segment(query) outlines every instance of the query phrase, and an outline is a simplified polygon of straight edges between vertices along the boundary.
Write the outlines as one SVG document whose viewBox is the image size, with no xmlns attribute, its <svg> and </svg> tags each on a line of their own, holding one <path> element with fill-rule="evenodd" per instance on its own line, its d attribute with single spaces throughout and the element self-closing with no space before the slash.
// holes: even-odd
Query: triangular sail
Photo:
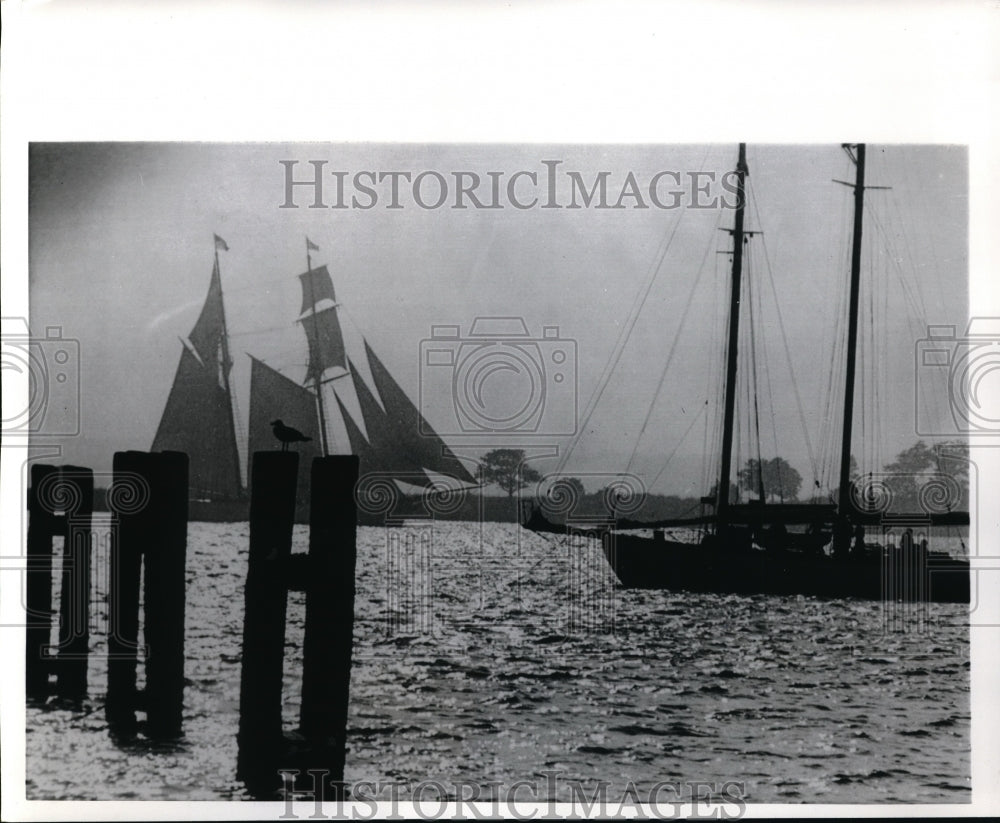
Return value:
<svg viewBox="0 0 1000 823">
<path fill-rule="evenodd" d="M 185 452 L 189 458 L 189 483 L 192 496 L 209 499 L 235 499 L 243 493 L 228 377 L 231 364 L 226 345 L 221 283 L 217 262 L 202 312 L 184 346 L 171 390 L 152 447 L 153 451 L 173 450 Z"/>
<path fill-rule="evenodd" d="M 279 448 L 270 423 L 278 419 L 300 431 L 312 440 L 295 444 L 299 457 L 297 498 L 300 502 L 309 501 L 311 467 L 313 458 L 321 455 L 321 444 L 317 420 L 316 396 L 310 391 L 259 360 L 251 356 L 251 372 L 249 426 L 249 454 Z"/>
<path fill-rule="evenodd" d="M 345 425 L 352 453 L 359 457 L 360 471 L 360 478 L 370 478 L 375 475 L 379 475 L 413 485 L 426 487 L 431 485 L 432 481 L 421 468 L 410 461 L 403 455 L 387 450 L 382 443 L 377 444 L 366 438 L 340 400 L 337 396 L 338 406 Z M 368 400 L 362 402 L 362 409 L 367 401 L 374 402 L 369 393 Z"/>
<path fill-rule="evenodd" d="M 366 449 L 355 450 L 355 436 L 363 438 L 357 427 L 341 407 L 353 452 L 360 456 L 362 472 L 376 472 L 394 476 L 404 482 L 416 485 L 429 485 L 430 481 L 422 470 L 422 464 L 412 452 L 406 448 L 405 438 L 396 425 L 388 417 L 356 369 L 352 367 L 351 375 L 367 434 L 368 466 L 365 465 Z"/>
<path fill-rule="evenodd" d="M 440 474 L 449 476 L 469 484 L 476 484 L 475 479 L 436 433 L 365 341 L 366 354 L 376 389 L 384 405 L 384 415 L 395 433 L 400 451 L 411 456 L 413 460 L 426 469 Z M 368 419 L 366 414 L 365 421 L 367 427 Z"/>
</svg>

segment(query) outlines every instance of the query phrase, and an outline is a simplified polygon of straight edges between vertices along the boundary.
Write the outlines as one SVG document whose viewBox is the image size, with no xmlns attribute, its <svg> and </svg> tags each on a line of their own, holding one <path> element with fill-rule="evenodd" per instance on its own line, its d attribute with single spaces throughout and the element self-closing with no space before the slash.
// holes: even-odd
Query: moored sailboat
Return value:
<svg viewBox="0 0 1000 823">
<path fill-rule="evenodd" d="M 551 533 L 582 532 L 600 539 L 607 560 L 623 587 L 730 593 L 796 594 L 829 597 L 895 599 L 904 596 L 915 601 L 968 602 L 970 595 L 969 562 L 927 549 L 926 542 L 913 540 L 913 529 L 969 525 L 968 512 L 950 510 L 894 513 L 896 524 L 905 527 L 899 548 L 867 545 L 864 527 L 881 523 L 881 513 L 852 479 L 850 470 L 856 364 L 865 181 L 865 145 L 844 146 L 855 166 L 854 205 L 845 390 L 838 493 L 836 503 L 770 505 L 762 489 L 757 503 L 737 504 L 730 500 L 741 292 L 744 245 L 750 233 L 744 227 L 747 170 L 745 144 L 740 145 L 735 175 L 738 193 L 732 236 L 730 288 L 721 460 L 715 491 L 701 502 L 713 510 L 700 516 L 648 522 L 625 520 L 612 508 L 610 519 L 597 525 L 574 521 L 571 512 L 562 524 L 552 523 L 534 505 L 522 525 L 532 530 Z M 666 528 L 701 528 L 702 539 L 692 542 L 667 538 Z M 635 533 L 652 529 L 652 537 Z"/>
</svg>

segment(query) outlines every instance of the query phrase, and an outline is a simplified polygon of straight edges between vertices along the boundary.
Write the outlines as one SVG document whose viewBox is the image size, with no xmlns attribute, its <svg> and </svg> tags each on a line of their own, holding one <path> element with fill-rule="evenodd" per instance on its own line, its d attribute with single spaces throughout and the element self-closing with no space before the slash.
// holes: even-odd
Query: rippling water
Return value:
<svg viewBox="0 0 1000 823">
<path fill-rule="evenodd" d="M 967 802 L 970 798 L 970 729 L 967 607 L 931 603 L 891 614 L 879 603 L 618 590 L 596 543 L 568 544 L 505 524 L 433 523 L 390 529 L 360 528 L 355 662 L 353 667 L 346 780 L 511 782 L 549 769 L 591 785 L 602 779 L 621 791 L 630 780 L 642 792 L 661 780 L 743 781 L 749 802 Z M 106 614 L 96 610 L 89 699 L 82 709 L 29 706 L 27 717 L 28 799 L 237 799 L 249 797 L 235 775 L 247 525 L 192 523 L 189 527 L 185 738 L 178 744 L 158 749 L 140 740 L 126 749 L 112 743 L 103 719 Z M 294 729 L 298 706 L 304 595 L 290 594 L 284 706 L 287 730 Z M 296 526 L 295 550 L 305 551 L 308 530 Z"/>
</svg>

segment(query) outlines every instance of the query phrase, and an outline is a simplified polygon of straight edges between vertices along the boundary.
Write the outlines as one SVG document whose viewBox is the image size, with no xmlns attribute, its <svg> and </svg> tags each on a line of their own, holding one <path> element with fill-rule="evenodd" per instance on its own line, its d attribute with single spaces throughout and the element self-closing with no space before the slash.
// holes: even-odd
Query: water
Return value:
<svg viewBox="0 0 1000 823">
<path fill-rule="evenodd" d="M 433 523 L 393 529 L 359 528 L 358 591 L 346 779 L 409 783 L 423 779 L 512 782 L 550 769 L 591 786 L 601 779 L 620 791 L 631 781 L 642 793 L 661 780 L 742 781 L 748 802 L 968 802 L 970 798 L 970 729 L 967 607 L 938 604 L 914 605 L 901 632 L 886 633 L 880 603 L 617 590 L 596 543 L 567 544 L 504 524 Z M 122 748 L 111 741 L 103 718 L 105 609 L 95 615 L 89 699 L 81 709 L 30 706 L 27 715 L 28 799 L 248 799 L 235 773 L 247 525 L 192 523 L 189 528 L 185 739 L 161 749 L 141 741 Z M 288 731 L 294 728 L 298 710 L 304 595 L 290 594 L 284 711 Z M 305 551 L 308 531 L 296 526 L 295 551 Z M 561 782 L 556 799 L 570 799 Z M 97 581 L 99 601 L 107 581 Z"/>
</svg>

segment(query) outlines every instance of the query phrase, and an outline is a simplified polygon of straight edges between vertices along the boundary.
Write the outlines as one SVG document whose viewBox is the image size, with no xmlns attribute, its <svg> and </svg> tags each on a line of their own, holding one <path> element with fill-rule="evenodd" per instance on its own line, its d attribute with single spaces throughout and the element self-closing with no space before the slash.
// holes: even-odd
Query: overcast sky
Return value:
<svg viewBox="0 0 1000 823">
<path fill-rule="evenodd" d="M 576 344 L 579 409 L 582 413 L 653 270 L 657 273 L 617 367 L 566 468 L 572 473 L 633 471 L 660 491 L 699 495 L 714 468 L 717 446 L 705 433 L 718 416 L 728 274 L 730 211 L 721 207 L 693 209 L 689 172 L 714 172 L 707 197 L 727 196 L 717 180 L 735 166 L 736 146 L 698 146 L 49 144 L 32 151 L 30 218 L 30 308 L 33 333 L 55 324 L 81 343 L 82 434 L 62 441 L 66 460 L 106 471 L 115 449 L 150 448 L 182 347 L 204 300 L 212 268 L 214 233 L 224 238 L 231 250 L 220 255 L 241 426 L 246 431 L 250 353 L 298 378 L 305 362 L 305 336 L 295 323 L 300 301 L 296 276 L 305 269 L 304 234 L 320 247 L 312 262 L 328 264 L 344 309 L 348 349 L 356 352 L 363 334 L 410 396 L 420 400 L 421 345 L 436 324 L 461 325 L 464 333 L 476 316 L 519 316 L 536 337 L 549 325 Z M 827 413 L 830 374 L 843 372 L 835 341 L 844 337 L 852 191 L 832 180 L 853 180 L 854 169 L 840 146 L 750 146 L 748 228 L 764 232 L 750 240 L 746 273 L 752 286 L 763 456 L 784 455 L 810 484 L 824 444 L 839 444 L 840 413 Z M 958 147 L 870 146 L 868 184 L 893 188 L 867 193 L 862 324 L 876 317 L 877 329 L 863 325 L 857 453 L 865 469 L 877 468 L 915 440 L 914 347 L 929 323 L 965 326 L 967 317 L 967 153 Z M 358 171 L 438 171 L 450 184 L 449 198 L 441 209 L 420 208 L 408 183 L 400 181 L 400 209 L 386 209 L 389 181 L 376 185 L 380 199 L 374 208 L 310 209 L 311 195 L 300 187 L 294 197 L 303 208 L 285 210 L 285 170 L 280 160 L 298 160 L 297 179 L 311 176 L 310 160 L 324 160 L 326 205 L 336 200 L 333 171 L 347 172 L 345 195 L 349 203 Z M 605 170 L 612 205 L 631 171 L 648 206 L 648 183 L 658 171 L 679 172 L 682 181 L 661 177 L 662 186 L 684 189 L 678 209 L 634 208 L 636 197 L 623 199 L 624 209 L 517 209 L 507 199 L 509 176 L 523 169 L 539 175 L 537 192 L 523 176 L 513 193 L 523 202 L 545 195 L 543 161 L 559 160 L 559 198 L 569 203 L 568 171 L 577 171 L 588 185 Z M 423 393 L 428 419 L 460 453 L 478 453 L 484 445 L 569 445 L 568 437 L 500 437 L 468 441 L 447 436 L 455 410 L 447 391 Z M 480 175 L 479 200 L 490 196 L 489 172 L 502 173 L 500 209 L 453 209 L 456 171 Z M 947 408 L 932 402 L 923 410 L 946 432 Z M 504 402 L 501 376 L 488 393 L 487 402 Z M 669 370 L 656 403 L 653 396 L 672 348 Z M 433 202 L 438 187 L 429 179 L 422 195 Z M 547 401 L 567 391 L 550 385 Z M 743 435 L 737 460 L 749 456 Z M 741 325 L 751 323 L 746 300 Z"/>
</svg>

